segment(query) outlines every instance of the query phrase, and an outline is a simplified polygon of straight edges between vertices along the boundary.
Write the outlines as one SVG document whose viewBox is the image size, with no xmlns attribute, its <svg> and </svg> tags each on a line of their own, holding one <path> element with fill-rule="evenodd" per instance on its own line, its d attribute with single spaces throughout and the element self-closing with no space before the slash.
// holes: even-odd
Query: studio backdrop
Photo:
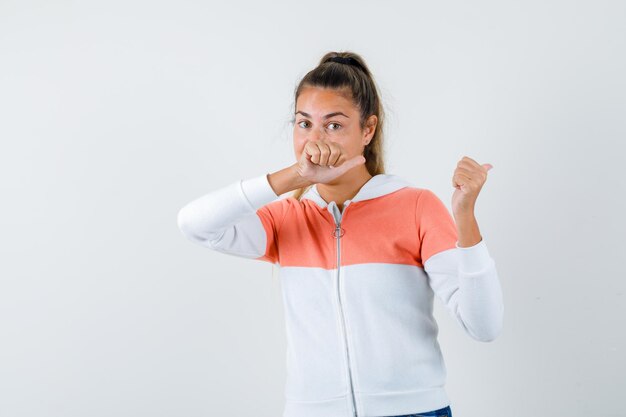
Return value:
<svg viewBox="0 0 626 417">
<path fill-rule="evenodd" d="M 462 156 L 492 165 L 474 211 L 497 267 L 504 298 L 503 331 L 491 343 L 470 339 L 437 298 L 434 307 L 447 373 L 446 387 L 456 417 L 543 416 L 626 416 L 620 400 L 626 371 L 624 245 L 626 202 L 623 175 L 626 132 L 626 5 L 618 1 L 459 1 L 437 2 L 387 1 L 256 2 L 168 1 L 0 1 L 0 254 L 0 415 L 8 417 L 281 416 L 284 400 L 286 337 L 281 289 L 274 265 L 230 256 L 192 244 L 178 229 L 177 214 L 186 203 L 230 183 L 280 170 L 294 163 L 293 138 L 294 88 L 302 77 L 329 51 L 354 51 L 365 58 L 379 86 L 385 113 L 386 170 L 434 192 L 451 210 L 452 174 Z"/>
</svg>

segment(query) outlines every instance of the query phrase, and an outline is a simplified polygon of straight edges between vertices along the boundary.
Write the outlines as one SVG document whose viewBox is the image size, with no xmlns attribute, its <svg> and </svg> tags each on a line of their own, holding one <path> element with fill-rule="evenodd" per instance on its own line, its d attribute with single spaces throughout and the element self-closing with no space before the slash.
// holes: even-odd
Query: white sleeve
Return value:
<svg viewBox="0 0 626 417">
<path fill-rule="evenodd" d="M 491 258 L 484 240 L 470 247 L 459 247 L 457 242 L 455 248 L 445 250 L 431 256 L 424 264 L 424 268 L 428 275 L 431 288 L 453 316 L 467 333 L 476 340 L 486 342 L 493 341 L 499 334 L 502 328 L 504 307 L 501 287 L 494 260 Z"/>
<path fill-rule="evenodd" d="M 266 254 L 268 239 L 267 232 L 260 218 L 256 213 L 258 209 L 279 198 L 270 185 L 266 174 L 254 177 L 237 181 L 221 188 L 217 189 L 190 202 L 179 210 L 177 220 L 179 229 L 189 240 L 214 250 L 228 254 L 249 258 L 260 258 Z"/>
</svg>

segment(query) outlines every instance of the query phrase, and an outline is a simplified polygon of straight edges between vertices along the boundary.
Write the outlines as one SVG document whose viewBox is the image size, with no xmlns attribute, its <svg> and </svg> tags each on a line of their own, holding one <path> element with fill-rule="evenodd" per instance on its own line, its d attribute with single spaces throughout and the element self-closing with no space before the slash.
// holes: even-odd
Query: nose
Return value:
<svg viewBox="0 0 626 417">
<path fill-rule="evenodd" d="M 319 128 L 321 129 L 312 129 L 310 133 L 308 139 L 312 141 L 315 141 L 326 138 L 326 133 L 323 128 Z"/>
</svg>

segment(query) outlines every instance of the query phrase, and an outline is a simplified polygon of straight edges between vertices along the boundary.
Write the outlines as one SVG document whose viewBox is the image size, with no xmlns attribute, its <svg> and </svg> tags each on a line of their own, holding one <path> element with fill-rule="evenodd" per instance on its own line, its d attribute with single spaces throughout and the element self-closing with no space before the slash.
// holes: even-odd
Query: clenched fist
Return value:
<svg viewBox="0 0 626 417">
<path fill-rule="evenodd" d="M 494 167 L 490 164 L 480 164 L 472 158 L 465 156 L 458 162 L 452 177 L 452 184 L 455 189 L 452 198 L 452 209 L 455 216 L 465 215 L 472 213 L 479 193 L 487 179 L 487 172 Z"/>
<path fill-rule="evenodd" d="M 327 183 L 340 176 L 349 170 L 367 161 L 363 155 L 359 155 L 349 158 L 345 150 L 341 144 L 323 139 L 315 141 L 308 141 L 305 145 L 297 165 L 297 171 L 301 177 L 313 183 Z"/>
</svg>

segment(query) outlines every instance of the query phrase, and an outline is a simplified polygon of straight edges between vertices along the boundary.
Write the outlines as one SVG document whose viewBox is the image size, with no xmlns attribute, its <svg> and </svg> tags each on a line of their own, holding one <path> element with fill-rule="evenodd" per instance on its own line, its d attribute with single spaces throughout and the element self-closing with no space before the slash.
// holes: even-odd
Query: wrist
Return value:
<svg viewBox="0 0 626 417">
<path fill-rule="evenodd" d="M 268 181 L 277 195 L 281 195 L 287 192 L 308 186 L 314 183 L 303 178 L 299 173 L 297 169 L 297 163 L 273 173 L 267 174 Z"/>
</svg>

